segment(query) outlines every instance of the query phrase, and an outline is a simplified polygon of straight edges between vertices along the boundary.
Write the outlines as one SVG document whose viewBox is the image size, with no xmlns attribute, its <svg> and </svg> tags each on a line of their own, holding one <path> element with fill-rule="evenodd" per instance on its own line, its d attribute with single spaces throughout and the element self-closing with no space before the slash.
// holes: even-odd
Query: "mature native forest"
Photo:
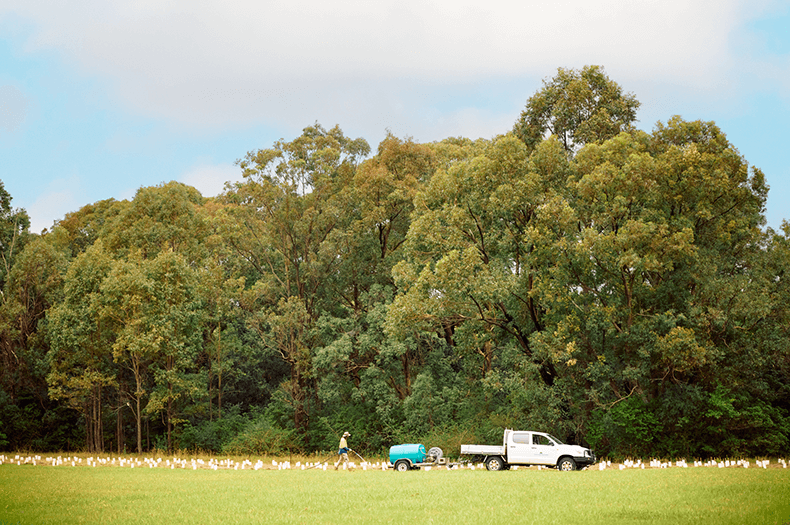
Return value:
<svg viewBox="0 0 790 525">
<path fill-rule="evenodd" d="M 41 235 L 29 232 L 29 220 L 0 183 L 0 449 L 113 451 L 194 450 L 247 454 L 331 451 L 340 432 L 349 431 L 356 450 L 373 453 L 397 443 L 414 442 L 452 447 L 461 442 L 498 443 L 503 427 L 548 431 L 568 441 L 592 446 L 599 455 L 721 456 L 768 455 L 788 450 L 790 423 L 790 223 L 777 232 L 765 226 L 764 210 L 768 189 L 760 169 L 750 166 L 715 123 L 671 117 L 648 133 L 634 127 L 639 102 L 596 66 L 561 70 L 527 101 L 512 130 L 489 140 L 453 138 L 426 144 L 388 134 L 374 153 L 366 141 L 314 124 L 293 140 L 239 155 L 244 179 L 213 199 L 176 181 L 139 189 L 131 201 L 102 200 L 70 213 Z"/>
</svg>

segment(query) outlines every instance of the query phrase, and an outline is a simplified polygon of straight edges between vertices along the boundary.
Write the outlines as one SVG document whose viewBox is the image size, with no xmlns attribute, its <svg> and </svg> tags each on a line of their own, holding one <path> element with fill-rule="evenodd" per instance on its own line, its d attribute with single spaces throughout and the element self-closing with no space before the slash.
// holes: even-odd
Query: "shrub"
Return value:
<svg viewBox="0 0 790 525">
<path fill-rule="evenodd" d="M 222 447 L 222 453 L 237 455 L 280 455 L 291 452 L 294 436 L 294 431 L 280 428 L 272 424 L 269 420 L 262 416 L 255 420 L 248 423 L 246 427 L 239 432 Z"/>
<path fill-rule="evenodd" d="M 188 422 L 181 428 L 177 438 L 179 448 L 194 451 L 208 451 L 217 453 L 222 451 L 225 444 L 229 442 L 249 424 L 249 419 L 241 414 L 238 407 L 230 407 L 221 419 L 210 421 L 203 421 L 194 425 Z"/>
</svg>

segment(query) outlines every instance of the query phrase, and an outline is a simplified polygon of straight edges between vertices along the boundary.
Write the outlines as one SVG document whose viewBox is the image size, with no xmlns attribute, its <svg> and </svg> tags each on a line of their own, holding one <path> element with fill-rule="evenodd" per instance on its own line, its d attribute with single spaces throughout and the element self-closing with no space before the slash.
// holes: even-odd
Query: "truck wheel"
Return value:
<svg viewBox="0 0 790 525">
<path fill-rule="evenodd" d="M 558 464 L 558 469 L 561 471 L 571 471 L 576 470 L 576 463 L 572 458 L 568 457 L 563 457 Z"/>
<path fill-rule="evenodd" d="M 487 459 L 486 466 L 487 470 L 492 471 L 496 471 L 503 470 L 505 465 L 503 460 L 499 457 L 492 457 Z"/>
<path fill-rule="evenodd" d="M 406 460 L 397 460 L 394 466 L 395 471 L 404 472 L 410 470 L 410 466 L 408 461 Z"/>
</svg>

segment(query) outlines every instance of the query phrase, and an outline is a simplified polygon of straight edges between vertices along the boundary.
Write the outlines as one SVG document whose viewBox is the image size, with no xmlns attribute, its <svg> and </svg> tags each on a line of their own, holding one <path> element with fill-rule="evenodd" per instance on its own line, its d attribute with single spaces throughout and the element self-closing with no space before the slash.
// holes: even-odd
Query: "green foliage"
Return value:
<svg viewBox="0 0 790 525">
<path fill-rule="evenodd" d="M 620 456 L 629 457 L 647 457 L 655 450 L 654 441 L 657 436 L 663 434 L 660 421 L 645 402 L 637 397 L 630 397 L 608 409 L 602 408 L 597 410 L 592 414 L 589 426 L 588 438 L 596 453 L 604 457 L 614 453 Z"/>
<path fill-rule="evenodd" d="M 219 453 L 223 451 L 228 444 L 235 441 L 239 435 L 251 424 L 248 417 L 240 413 L 238 407 L 233 406 L 226 409 L 224 416 L 220 419 L 214 420 L 203 420 L 193 425 L 188 421 L 178 427 L 176 434 L 177 448 L 194 452 L 208 452 Z"/>
<path fill-rule="evenodd" d="M 16 256 L 20 253 L 31 236 L 29 232 L 30 220 L 25 210 L 11 208 L 12 197 L 5 189 L 2 180 L 0 180 L 0 291 L 4 288 Z"/>
<path fill-rule="evenodd" d="M 378 454 L 393 444 L 418 441 L 453 449 L 462 441 L 499 443 L 503 427 L 544 430 L 572 442 L 593 444 L 601 455 L 712 456 L 780 451 L 790 439 L 790 224 L 778 232 L 764 229 L 765 176 L 747 162 L 714 123 L 671 118 L 648 133 L 633 129 L 638 102 L 594 65 L 578 70 L 561 69 L 529 100 L 513 132 L 482 141 L 455 137 L 426 145 L 388 134 L 372 156 L 368 143 L 315 123 L 293 140 L 250 152 L 237 162 L 245 178 L 214 200 L 177 181 L 139 190 L 131 201 L 100 201 L 68 215 L 44 236 L 29 235 L 23 211 L 10 208 L 10 198 L 0 184 L 0 377 L 4 446 L 83 447 L 93 452 L 128 446 L 238 451 L 248 453 L 333 451 L 342 432 L 351 431 L 354 449 Z"/>
<path fill-rule="evenodd" d="M 549 134 L 556 136 L 568 152 L 575 152 L 586 143 L 601 142 L 614 137 L 622 131 L 628 131 L 636 120 L 636 111 L 640 105 L 633 94 L 623 92 L 621 87 L 606 76 L 601 66 L 586 66 L 579 70 L 559 68 L 556 77 L 543 81 L 544 87 L 529 99 L 525 109 L 516 123 L 513 132 L 532 150 Z"/>
<path fill-rule="evenodd" d="M 276 455 L 282 456 L 294 452 L 294 430 L 286 430 L 274 425 L 265 417 L 260 416 L 251 420 L 233 436 L 224 443 L 221 450 L 224 454 L 237 455 Z"/>
<path fill-rule="evenodd" d="M 205 201 L 196 189 L 177 182 L 170 182 L 156 187 L 140 188 L 130 204 L 106 214 L 117 213 L 112 219 L 112 224 L 105 228 L 103 236 L 108 249 L 121 255 L 127 255 L 137 252 L 144 258 L 155 258 L 161 251 L 168 250 L 181 253 L 192 262 L 202 257 L 208 230 L 201 206 Z"/>
<path fill-rule="evenodd" d="M 84 437 L 79 434 L 79 420 L 69 408 L 50 401 L 42 405 L 39 399 L 29 394 L 12 399 L 7 392 L 0 390 L 0 433 L 4 434 L 2 450 L 28 450 L 45 452 L 63 450 L 77 450 L 83 447 Z"/>
<path fill-rule="evenodd" d="M 117 201 L 113 198 L 86 205 L 74 212 L 68 213 L 62 220 L 58 221 L 52 233 L 64 232 L 73 258 L 85 251 L 97 241 L 111 231 L 116 222 L 118 215 L 122 213 L 129 204 L 128 201 Z"/>
<path fill-rule="evenodd" d="M 790 423 L 785 412 L 759 399 L 752 398 L 747 392 L 730 390 L 720 384 L 704 400 L 702 420 L 707 438 L 702 446 L 703 451 L 709 453 L 719 453 L 723 450 L 730 451 L 734 454 L 746 456 L 761 451 L 767 455 L 779 453 L 787 449 L 788 441 L 788 430 Z"/>
</svg>

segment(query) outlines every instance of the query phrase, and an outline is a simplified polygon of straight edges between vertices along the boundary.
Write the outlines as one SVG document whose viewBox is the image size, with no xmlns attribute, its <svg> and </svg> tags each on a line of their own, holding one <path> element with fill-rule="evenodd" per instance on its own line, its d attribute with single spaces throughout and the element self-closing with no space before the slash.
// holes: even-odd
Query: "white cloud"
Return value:
<svg viewBox="0 0 790 525">
<path fill-rule="evenodd" d="M 180 177 L 179 181 L 183 183 L 196 188 L 205 197 L 217 196 L 222 193 L 226 182 L 238 182 L 243 180 L 240 169 L 236 166 L 227 164 L 222 164 L 218 165 L 201 165 L 195 167 Z"/>
<path fill-rule="evenodd" d="M 8 0 L 12 10 L 35 25 L 25 49 L 56 49 L 86 72 L 111 79 L 116 99 L 148 116 L 191 127 L 225 127 L 260 123 L 297 128 L 316 120 L 327 123 L 348 122 L 369 134 L 387 128 L 429 131 L 431 124 L 417 124 L 410 113 L 431 111 L 423 97 L 427 91 L 494 78 L 538 78 L 552 76 L 557 66 L 578 67 L 587 64 L 603 64 L 610 76 L 630 90 L 630 85 L 671 84 L 704 94 L 726 82 L 733 64 L 732 34 L 744 20 L 771 5 L 771 1 L 721 0 L 619 0 L 547 2 L 444 0 L 427 3 L 421 0 L 327 2 L 315 0 L 286 3 L 248 1 L 135 1 L 81 0 L 63 3 L 28 0 Z M 509 107 L 508 129 L 516 116 Z M 491 111 L 492 123 L 505 118 Z"/>
</svg>

